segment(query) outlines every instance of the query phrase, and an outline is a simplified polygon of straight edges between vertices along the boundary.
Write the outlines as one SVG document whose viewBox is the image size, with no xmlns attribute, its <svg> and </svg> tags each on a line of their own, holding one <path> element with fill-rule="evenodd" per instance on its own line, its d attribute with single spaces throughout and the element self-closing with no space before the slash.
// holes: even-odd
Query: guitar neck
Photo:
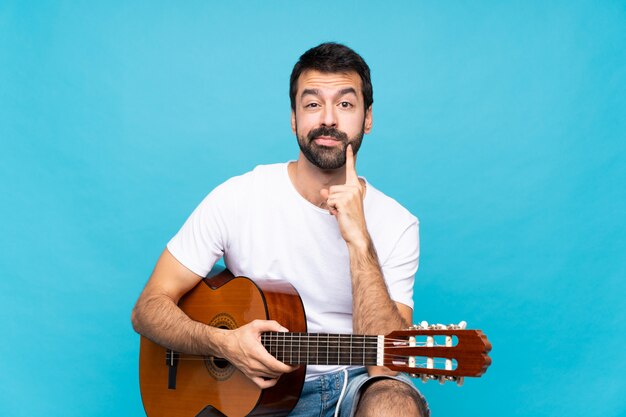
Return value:
<svg viewBox="0 0 626 417">
<path fill-rule="evenodd" d="M 282 362 L 289 364 L 326 365 L 358 365 L 363 366 L 382 365 L 382 360 L 384 348 L 384 336 L 341 334 L 305 333 L 285 332 L 268 332 L 262 334 L 261 341 L 269 353 Z"/>
</svg>

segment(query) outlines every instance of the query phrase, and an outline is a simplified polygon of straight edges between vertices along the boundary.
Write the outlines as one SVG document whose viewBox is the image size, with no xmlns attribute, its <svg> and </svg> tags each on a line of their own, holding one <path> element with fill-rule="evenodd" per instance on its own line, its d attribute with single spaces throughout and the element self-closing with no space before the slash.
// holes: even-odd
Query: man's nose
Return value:
<svg viewBox="0 0 626 417">
<path fill-rule="evenodd" d="M 336 127 L 337 120 L 334 106 L 325 106 L 321 116 L 322 116 L 321 124 L 324 126 L 331 127 Z"/>
</svg>

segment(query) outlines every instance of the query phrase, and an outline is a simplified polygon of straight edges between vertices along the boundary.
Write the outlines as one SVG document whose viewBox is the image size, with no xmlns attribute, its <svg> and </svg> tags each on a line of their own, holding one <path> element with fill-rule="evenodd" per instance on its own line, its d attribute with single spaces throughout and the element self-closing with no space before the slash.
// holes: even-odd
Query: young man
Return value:
<svg viewBox="0 0 626 417">
<path fill-rule="evenodd" d="M 236 276 L 259 277 L 289 281 L 298 290 L 304 304 L 309 332 L 383 334 L 405 327 L 412 322 L 413 284 L 419 256 L 418 220 L 397 203 L 374 188 L 356 173 L 355 160 L 364 135 L 371 131 L 373 98 L 369 67 L 359 55 L 345 45 L 326 43 L 306 51 L 295 65 L 290 79 L 291 125 L 301 150 L 297 161 L 258 167 L 246 174 L 230 179 L 212 191 L 198 207 L 163 252 L 133 312 L 133 325 L 137 331 L 160 344 L 178 351 L 226 358 L 262 389 L 274 386 L 281 374 L 296 369 L 277 360 L 266 351 L 259 341 L 261 332 L 287 330 L 274 321 L 255 321 L 234 330 L 217 329 L 191 320 L 177 306 L 178 300 L 207 274 L 215 262 L 223 256 L 227 267 Z M 346 394 L 341 403 L 341 416 L 417 416 L 429 414 L 424 399 L 404 374 L 397 375 L 382 367 L 309 366 L 302 396 L 291 416 L 333 414 L 340 391 L 324 387 L 341 386 L 348 377 Z"/>
</svg>

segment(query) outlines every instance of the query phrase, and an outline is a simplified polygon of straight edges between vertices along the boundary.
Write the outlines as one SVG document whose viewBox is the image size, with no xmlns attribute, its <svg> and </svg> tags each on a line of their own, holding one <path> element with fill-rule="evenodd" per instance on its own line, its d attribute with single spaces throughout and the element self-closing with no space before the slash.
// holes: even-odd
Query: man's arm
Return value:
<svg viewBox="0 0 626 417">
<path fill-rule="evenodd" d="M 346 184 L 331 187 L 327 190 L 322 190 L 322 196 L 327 199 L 327 204 L 330 211 L 337 219 L 342 236 L 348 246 L 350 261 L 353 301 L 353 331 L 358 334 L 367 334 L 384 335 L 394 330 L 405 328 L 412 322 L 412 309 L 404 304 L 395 302 L 390 298 L 378 260 L 377 254 L 370 236 L 367 230 L 363 207 L 363 189 L 355 170 L 354 157 L 351 144 L 346 150 Z M 383 374 L 396 374 L 383 367 L 369 367 L 368 371 L 370 375 Z"/>
<path fill-rule="evenodd" d="M 348 244 L 350 256 L 350 265 L 352 281 L 353 307 L 353 326 L 355 333 L 364 334 L 385 335 L 391 331 L 406 328 L 412 323 L 412 309 L 404 304 L 391 300 L 383 276 L 373 244 L 368 234 L 368 244 L 362 248 L 358 245 L 352 245 Z M 384 374 L 389 375 L 398 374 L 385 367 L 368 367 L 368 372 L 371 376 Z"/>
<path fill-rule="evenodd" d="M 134 329 L 158 344 L 180 352 L 226 358 L 252 380 L 261 388 L 267 388 L 274 385 L 281 374 L 296 369 L 278 361 L 267 352 L 260 342 L 260 333 L 268 331 L 288 331 L 274 321 L 256 320 L 235 330 L 220 329 L 192 320 L 176 305 L 181 297 L 195 286 L 202 278 L 191 271 L 177 261 L 166 248 L 161 255 L 149 280 L 132 311 L 132 321 Z"/>
<path fill-rule="evenodd" d="M 353 323 L 354 331 L 360 334 L 370 334 L 383 335 L 391 331 L 408 327 L 412 320 L 412 309 L 404 304 L 394 302 L 389 295 L 371 238 L 367 235 L 363 244 L 348 244 L 350 259 L 350 266 L 352 281 L 353 305 Z"/>
</svg>

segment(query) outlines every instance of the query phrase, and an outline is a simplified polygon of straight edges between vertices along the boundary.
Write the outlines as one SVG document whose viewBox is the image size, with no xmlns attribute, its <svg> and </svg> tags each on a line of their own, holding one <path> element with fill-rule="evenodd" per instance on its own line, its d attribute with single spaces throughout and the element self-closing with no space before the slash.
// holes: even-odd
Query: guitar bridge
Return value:
<svg viewBox="0 0 626 417">
<path fill-rule="evenodd" d="M 166 364 L 168 367 L 168 389 L 176 389 L 176 381 L 177 367 L 179 359 L 179 353 L 168 349 L 166 352 Z"/>
</svg>

